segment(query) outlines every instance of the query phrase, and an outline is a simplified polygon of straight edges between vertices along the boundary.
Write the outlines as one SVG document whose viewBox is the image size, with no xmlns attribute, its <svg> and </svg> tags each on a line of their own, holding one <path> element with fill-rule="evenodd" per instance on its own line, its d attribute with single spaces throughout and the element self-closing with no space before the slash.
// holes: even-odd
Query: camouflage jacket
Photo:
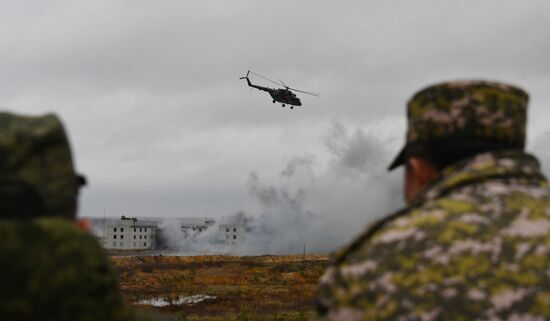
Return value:
<svg viewBox="0 0 550 321">
<path fill-rule="evenodd" d="M 98 320 L 148 320 L 149 316 L 130 308 L 124 301 L 118 287 L 116 276 L 105 253 L 94 238 L 76 227 L 73 223 L 58 219 L 43 218 L 31 220 L 0 220 L 0 273 L 1 277 L 0 290 L 0 320 L 54 320 L 59 321 Z"/>
<path fill-rule="evenodd" d="M 317 301 L 320 319 L 334 320 L 550 320 L 550 190 L 535 158 L 522 152 L 503 151 L 481 154 L 450 166 L 414 200 L 411 206 L 373 224 L 354 242 L 337 256 L 322 278 Z"/>
</svg>

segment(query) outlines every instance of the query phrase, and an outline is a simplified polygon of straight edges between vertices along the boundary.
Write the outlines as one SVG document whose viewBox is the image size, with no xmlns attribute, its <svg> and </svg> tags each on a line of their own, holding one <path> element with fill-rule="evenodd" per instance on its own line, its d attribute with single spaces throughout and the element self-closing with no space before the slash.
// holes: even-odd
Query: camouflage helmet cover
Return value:
<svg viewBox="0 0 550 321">
<path fill-rule="evenodd" d="M 408 128 L 405 146 L 389 167 L 389 171 L 405 163 L 409 151 L 416 146 L 428 143 L 448 143 L 469 141 L 474 142 L 481 141 L 514 149 L 524 149 L 525 140 L 528 94 L 521 89 L 514 86 L 501 83 L 485 81 L 457 81 L 433 85 L 419 91 L 410 99 L 407 105 Z"/>
<path fill-rule="evenodd" d="M 31 187 L 38 195 L 43 204 L 45 215 L 60 214 L 75 202 L 80 182 L 74 170 L 70 147 L 63 127 L 60 121 L 56 116 L 51 114 L 37 117 L 23 116 L 2 112 L 0 116 L 0 170 L 0 181 L 15 181 L 22 182 Z"/>
</svg>

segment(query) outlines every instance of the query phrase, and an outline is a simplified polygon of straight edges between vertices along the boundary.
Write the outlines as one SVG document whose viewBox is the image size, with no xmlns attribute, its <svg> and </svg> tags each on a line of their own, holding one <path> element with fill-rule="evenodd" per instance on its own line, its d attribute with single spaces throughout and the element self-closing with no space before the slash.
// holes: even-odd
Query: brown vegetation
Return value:
<svg viewBox="0 0 550 321">
<path fill-rule="evenodd" d="M 215 296 L 216 299 L 205 300 L 195 304 L 181 304 L 155 308 L 161 311 L 176 314 L 183 319 L 190 320 L 198 319 L 203 320 L 301 320 L 312 314 L 314 307 L 314 297 L 318 281 L 327 263 L 327 256 L 322 255 L 294 256 L 257 256 L 243 257 L 213 255 L 209 256 L 153 256 L 111 257 L 118 272 L 122 291 L 130 302 L 159 297 L 174 300 L 181 296 L 204 295 Z"/>
</svg>

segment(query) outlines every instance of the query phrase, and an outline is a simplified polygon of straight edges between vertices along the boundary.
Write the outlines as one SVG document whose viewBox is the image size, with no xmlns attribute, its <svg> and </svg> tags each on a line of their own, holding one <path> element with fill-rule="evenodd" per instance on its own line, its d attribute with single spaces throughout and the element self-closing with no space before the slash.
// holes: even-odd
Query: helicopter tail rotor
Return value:
<svg viewBox="0 0 550 321">
<path fill-rule="evenodd" d="M 250 75 L 250 71 L 249 69 L 246 75 L 246 76 L 238 78 L 241 79 L 248 79 L 249 73 Z"/>
</svg>

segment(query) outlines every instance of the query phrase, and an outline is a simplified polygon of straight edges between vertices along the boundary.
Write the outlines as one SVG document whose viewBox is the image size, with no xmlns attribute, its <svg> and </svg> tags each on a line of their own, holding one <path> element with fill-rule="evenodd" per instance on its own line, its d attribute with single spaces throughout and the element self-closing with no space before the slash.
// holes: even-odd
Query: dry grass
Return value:
<svg viewBox="0 0 550 321">
<path fill-rule="evenodd" d="M 304 260 L 301 256 L 258 256 L 244 257 L 212 255 L 208 256 L 157 256 L 111 257 L 118 272 L 122 290 L 127 299 L 131 302 L 155 297 L 174 298 L 199 294 L 216 296 L 215 300 L 208 300 L 192 305 L 185 304 L 156 308 L 161 311 L 176 314 L 187 320 L 305 320 L 314 310 L 314 297 L 318 281 L 323 272 L 328 259 L 325 255 L 307 255 Z"/>
</svg>

